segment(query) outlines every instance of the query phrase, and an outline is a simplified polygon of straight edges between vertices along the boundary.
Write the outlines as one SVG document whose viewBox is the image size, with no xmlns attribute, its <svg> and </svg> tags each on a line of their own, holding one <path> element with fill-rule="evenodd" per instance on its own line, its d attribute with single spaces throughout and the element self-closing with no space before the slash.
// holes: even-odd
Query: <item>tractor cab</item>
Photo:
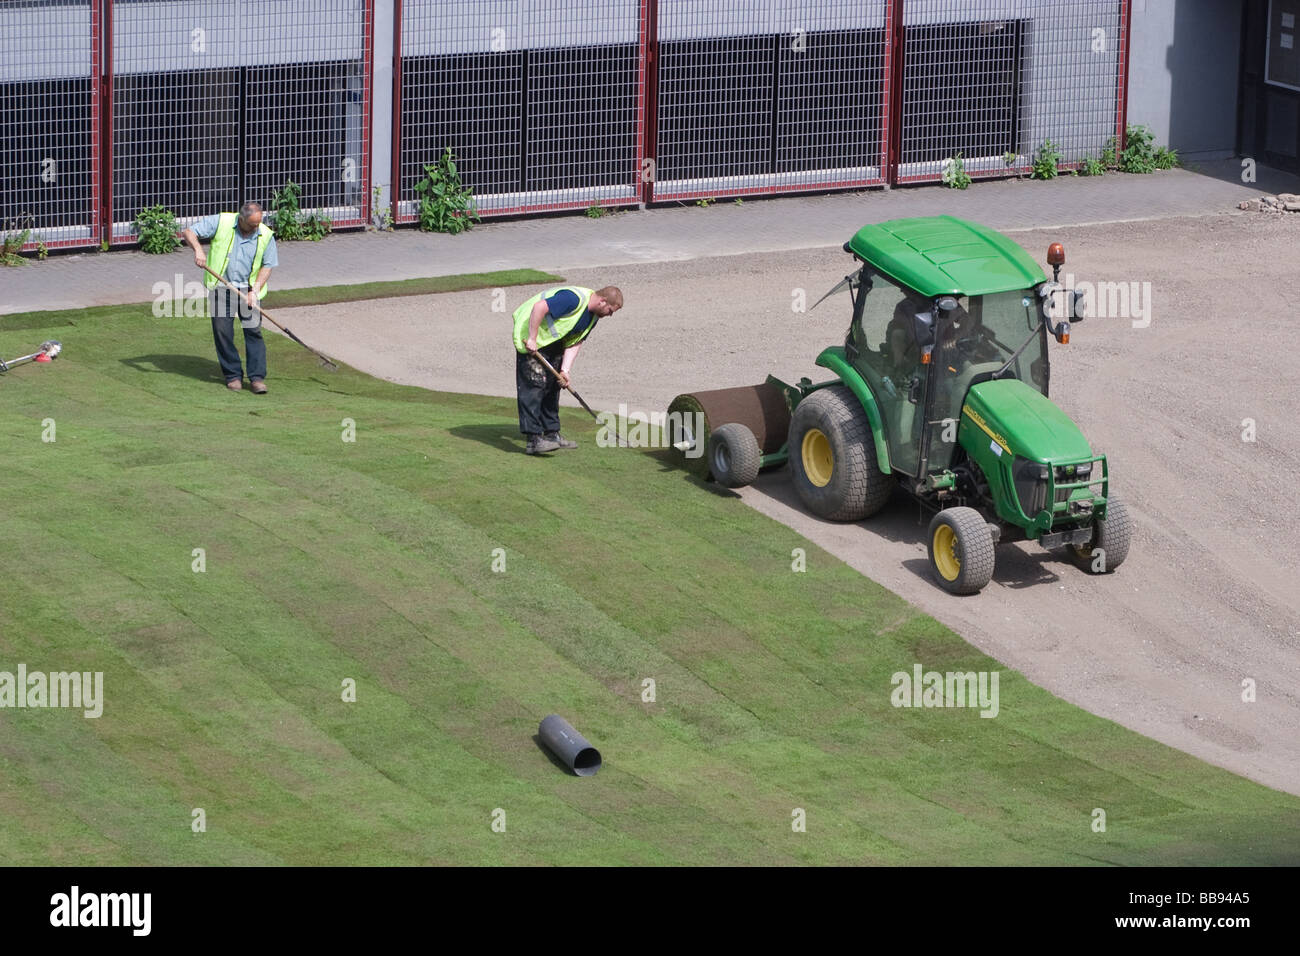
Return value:
<svg viewBox="0 0 1300 956">
<path fill-rule="evenodd" d="M 1046 329 L 1041 320 L 1042 299 L 1034 288 L 969 295 L 927 296 L 864 264 L 856 282 L 852 322 L 844 345 L 846 359 L 872 389 L 888 439 L 892 469 L 923 483 L 927 474 L 940 473 L 952 466 L 957 446 L 957 428 L 966 397 L 972 385 L 991 380 L 1017 379 L 1046 397 L 1050 372 Z"/>
</svg>

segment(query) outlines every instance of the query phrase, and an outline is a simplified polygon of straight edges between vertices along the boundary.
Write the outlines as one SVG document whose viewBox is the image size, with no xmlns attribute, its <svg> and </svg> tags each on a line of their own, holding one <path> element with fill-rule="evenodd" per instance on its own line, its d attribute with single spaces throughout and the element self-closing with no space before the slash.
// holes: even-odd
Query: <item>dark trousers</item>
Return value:
<svg viewBox="0 0 1300 956">
<path fill-rule="evenodd" d="M 261 327 L 261 314 L 249 306 L 242 296 L 237 296 L 224 286 L 209 291 L 209 301 L 214 341 L 223 375 L 227 382 L 242 379 L 243 374 L 234 338 L 234 319 L 239 317 L 243 329 L 249 379 L 265 379 L 267 374 L 266 347 Z"/>
<path fill-rule="evenodd" d="M 517 400 L 520 432 L 526 435 L 558 432 L 560 428 L 558 408 L 561 387 L 557 379 L 529 354 L 516 352 L 516 372 Z M 562 345 L 556 344 L 539 351 L 555 369 L 559 370 L 565 349 Z"/>
</svg>

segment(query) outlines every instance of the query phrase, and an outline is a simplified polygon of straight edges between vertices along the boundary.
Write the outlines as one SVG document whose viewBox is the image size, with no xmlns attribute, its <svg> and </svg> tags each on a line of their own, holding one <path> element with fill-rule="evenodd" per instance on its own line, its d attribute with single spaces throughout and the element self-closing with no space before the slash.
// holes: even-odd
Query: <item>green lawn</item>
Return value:
<svg viewBox="0 0 1300 956">
<path fill-rule="evenodd" d="M 269 396 L 223 389 L 205 319 L 154 319 L 146 305 L 0 318 L 0 353 L 17 356 L 53 336 L 66 347 L 57 362 L 1 375 L 0 669 L 104 671 L 106 704 L 98 721 L 68 710 L 0 710 L 0 863 L 613 863 L 1124 863 L 1294 863 L 1300 856 L 1300 800 L 1248 782 L 1085 713 L 1002 668 L 999 716 L 982 720 L 975 710 L 904 710 L 890 706 L 892 672 L 1001 669 L 950 631 L 736 498 L 683 475 L 659 452 L 595 447 L 593 422 L 566 409 L 565 428 L 583 447 L 543 460 L 522 455 L 512 401 L 400 388 L 348 369 L 330 374 L 292 343 L 271 335 Z M 562 773 L 533 740 L 539 719 L 561 712 L 604 752 L 605 769 L 587 780 Z M 807 573 L 791 572 L 791 549 L 807 549 Z M 1106 809 L 1107 832 L 1091 831 L 1092 809 Z M 191 832 L 192 809 L 205 809 L 207 832 Z M 792 832 L 793 808 L 806 810 L 807 833 Z M 641 701 L 642 679 L 656 680 L 656 702 Z M 494 808 L 506 810 L 506 833 L 490 828 Z M 341 700 L 342 681 L 356 680 L 357 702 Z M 355 420 L 356 442 L 342 442 L 343 419 Z M 192 571 L 193 549 L 205 549 L 206 572 Z M 506 572 L 492 572 L 495 548 L 505 549 Z M 56 442 L 41 441 L 44 420 L 55 420 Z"/>
</svg>

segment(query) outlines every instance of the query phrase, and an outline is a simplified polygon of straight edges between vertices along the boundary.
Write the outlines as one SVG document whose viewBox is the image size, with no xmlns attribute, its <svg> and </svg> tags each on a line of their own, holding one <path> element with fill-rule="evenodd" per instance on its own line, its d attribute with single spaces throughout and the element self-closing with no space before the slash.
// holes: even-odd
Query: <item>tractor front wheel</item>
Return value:
<svg viewBox="0 0 1300 956">
<path fill-rule="evenodd" d="M 982 515 L 974 509 L 966 507 L 954 507 L 939 512 L 931 521 L 928 534 L 930 564 L 936 578 L 941 586 L 950 593 L 964 595 L 977 593 L 991 580 L 995 562 L 995 552 L 992 534 Z"/>
<path fill-rule="evenodd" d="M 877 462 L 874 440 L 865 411 L 848 387 L 832 386 L 814 391 L 800 401 L 791 418 L 787 448 L 795 488 L 804 505 L 814 514 L 825 519 L 855 521 L 876 513 L 888 500 L 893 484 L 892 479 L 881 471 Z"/>
<path fill-rule="evenodd" d="M 1095 520 L 1092 538 L 1086 543 L 1072 548 L 1076 560 L 1084 567 L 1094 573 L 1107 573 L 1116 569 L 1127 558 L 1132 534 L 1132 524 L 1130 515 L 1122 499 L 1111 495 L 1106 504 L 1106 518 Z"/>
</svg>

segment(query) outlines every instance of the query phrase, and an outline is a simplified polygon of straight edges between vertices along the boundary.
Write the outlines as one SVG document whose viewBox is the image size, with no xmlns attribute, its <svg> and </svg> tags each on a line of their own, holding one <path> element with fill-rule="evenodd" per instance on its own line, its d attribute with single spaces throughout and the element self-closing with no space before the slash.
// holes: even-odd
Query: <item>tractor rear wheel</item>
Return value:
<svg viewBox="0 0 1300 956">
<path fill-rule="evenodd" d="M 1072 548 L 1074 556 L 1083 567 L 1095 573 L 1108 573 L 1116 569 L 1127 557 L 1133 530 L 1131 518 L 1122 499 L 1111 495 L 1106 504 L 1107 517 L 1094 522 L 1093 537 L 1086 543 Z"/>
<path fill-rule="evenodd" d="M 787 449 L 795 488 L 804 505 L 814 514 L 825 519 L 855 521 L 877 513 L 888 499 L 893 485 L 892 479 L 881 471 L 877 463 L 874 441 L 866 414 L 859 401 L 845 386 L 832 386 L 814 391 L 800 401 L 791 418 Z"/>
<path fill-rule="evenodd" d="M 992 534 L 983 516 L 973 508 L 955 507 L 939 511 L 931 521 L 928 534 L 930 564 L 936 578 L 941 586 L 950 593 L 964 595 L 977 593 L 991 580 L 995 562 L 995 550 Z"/>
<path fill-rule="evenodd" d="M 745 487 L 757 478 L 761 464 L 761 453 L 756 437 L 746 425 L 732 422 L 721 425 L 711 432 L 708 443 L 708 453 L 709 469 L 718 483 L 729 488 Z"/>
</svg>

